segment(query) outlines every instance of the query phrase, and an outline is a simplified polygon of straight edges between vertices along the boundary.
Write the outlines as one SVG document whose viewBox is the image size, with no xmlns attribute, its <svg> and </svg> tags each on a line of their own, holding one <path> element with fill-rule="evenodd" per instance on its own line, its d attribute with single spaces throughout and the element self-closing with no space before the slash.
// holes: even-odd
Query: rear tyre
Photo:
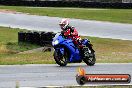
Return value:
<svg viewBox="0 0 132 88">
<path fill-rule="evenodd" d="M 58 54 L 55 50 L 53 55 L 55 60 L 58 65 L 62 66 L 66 66 L 68 61 L 67 62 L 68 59 L 68 55 L 66 51 L 64 55 L 59 55 L 59 52 Z"/>
</svg>

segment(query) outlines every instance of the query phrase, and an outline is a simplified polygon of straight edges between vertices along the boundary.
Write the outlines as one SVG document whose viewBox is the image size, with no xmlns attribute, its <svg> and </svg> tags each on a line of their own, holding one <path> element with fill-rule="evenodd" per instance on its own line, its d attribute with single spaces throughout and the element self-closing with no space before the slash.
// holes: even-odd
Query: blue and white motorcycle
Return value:
<svg viewBox="0 0 132 88">
<path fill-rule="evenodd" d="M 59 33 L 57 33 L 53 39 L 52 44 L 55 50 L 53 55 L 55 60 L 58 65 L 62 66 L 66 66 L 68 62 L 69 63 L 79 63 L 83 61 L 87 64 L 87 65 L 92 66 L 94 65 L 96 60 L 95 56 L 95 52 L 92 47 L 92 45 L 88 39 L 84 39 L 81 41 L 83 45 L 83 48 L 82 49 L 78 49 L 76 45 L 74 44 L 72 39 L 67 39 L 63 34 Z"/>
</svg>

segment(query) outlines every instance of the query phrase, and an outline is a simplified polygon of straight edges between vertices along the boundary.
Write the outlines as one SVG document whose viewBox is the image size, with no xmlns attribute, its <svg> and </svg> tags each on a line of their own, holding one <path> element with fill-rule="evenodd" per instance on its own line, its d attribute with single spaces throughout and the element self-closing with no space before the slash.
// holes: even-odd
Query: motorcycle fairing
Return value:
<svg viewBox="0 0 132 88">
<path fill-rule="evenodd" d="M 64 47 L 61 47 L 56 49 L 58 51 L 59 48 L 59 52 L 60 51 L 63 56 L 64 54 L 64 48 L 65 47 L 69 50 L 68 51 L 70 56 L 69 58 L 69 62 L 77 62 L 81 60 L 81 56 L 80 56 L 78 48 L 76 47 L 75 46 L 73 43 L 72 39 L 64 39 L 61 35 L 57 37 L 52 40 L 54 41 L 58 40 L 59 41 L 59 45 Z"/>
<path fill-rule="evenodd" d="M 61 43 L 61 44 L 67 48 L 69 52 L 70 55 L 69 62 L 76 62 L 81 60 L 80 54 L 79 53 L 79 49 L 78 51 L 77 46 L 76 48 L 71 39 L 66 39 L 68 40 Z"/>
</svg>

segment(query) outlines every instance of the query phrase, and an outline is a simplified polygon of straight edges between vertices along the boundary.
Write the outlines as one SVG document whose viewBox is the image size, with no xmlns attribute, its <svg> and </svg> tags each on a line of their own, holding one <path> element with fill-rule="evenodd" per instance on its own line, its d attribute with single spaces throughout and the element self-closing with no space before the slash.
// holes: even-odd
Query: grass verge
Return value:
<svg viewBox="0 0 132 88">
<path fill-rule="evenodd" d="M 18 54 L 18 52 L 24 51 L 40 47 L 40 46 L 29 44 L 18 44 L 17 34 L 19 31 L 23 31 L 19 29 L 15 29 L 4 27 L 0 27 L 0 64 L 2 65 L 25 64 L 50 64 L 55 63 L 54 59 L 53 58 L 53 52 L 48 52 L 42 53 L 44 52 L 38 52 L 22 54 Z M 123 40 L 113 39 L 104 38 L 90 37 L 84 36 L 85 38 L 89 38 L 94 46 L 92 47 L 95 49 L 96 53 L 97 62 L 102 63 L 131 63 L 132 61 L 132 41 Z M 25 31 L 27 30 L 22 30 Z"/>
<path fill-rule="evenodd" d="M 88 37 L 92 42 L 94 46 L 93 48 L 95 49 L 96 53 L 97 62 L 106 63 L 128 63 L 132 62 L 132 41 L 122 40 L 115 39 L 101 38 L 92 37 Z"/>
<path fill-rule="evenodd" d="M 21 30 L 17 28 L 15 29 L 10 28 L 6 27 L 0 27 L 0 53 L 8 53 L 8 54 L 12 53 L 16 53 L 28 50 L 33 49 L 41 46 L 31 44 L 23 43 L 18 43 L 18 32 L 21 31 L 28 31 L 26 30 L 22 29 L 24 30 L 21 29 Z"/>
<path fill-rule="evenodd" d="M 21 31 L 28 31 L 26 30 L 14 29 L 6 27 L 0 27 L 0 64 L 21 64 L 21 62 L 17 63 L 19 61 L 18 59 L 14 60 L 15 58 L 23 57 L 25 56 L 23 56 L 18 55 L 16 54 L 23 51 L 30 50 L 35 48 L 39 48 L 41 46 L 30 44 L 22 43 L 18 43 L 18 32 Z M 19 56 L 17 57 L 16 56 L 16 55 Z M 15 61 L 18 60 L 17 62 Z M 13 60 L 12 58 L 13 56 Z M 10 59 L 7 59 L 8 58 Z"/>
<path fill-rule="evenodd" d="M 114 22 L 125 23 L 132 23 L 132 9 L 98 9 L 82 8 L 61 8 L 63 7 L 57 8 L 50 7 L 44 8 L 39 7 L 41 8 L 21 7 L 23 6 L 0 6 L 0 9 L 5 9 L 21 12 L 28 13 L 36 15 L 49 16 L 58 17 L 62 17 L 73 18 L 82 19 L 91 20 L 106 21 Z"/>
</svg>

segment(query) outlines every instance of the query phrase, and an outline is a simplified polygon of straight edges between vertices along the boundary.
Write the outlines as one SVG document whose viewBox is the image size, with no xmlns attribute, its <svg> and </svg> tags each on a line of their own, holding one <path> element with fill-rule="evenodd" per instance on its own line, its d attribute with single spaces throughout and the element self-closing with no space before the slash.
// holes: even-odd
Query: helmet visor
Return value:
<svg viewBox="0 0 132 88">
<path fill-rule="evenodd" d="M 62 27 L 64 27 L 66 25 L 64 24 L 58 24 Z"/>
</svg>

